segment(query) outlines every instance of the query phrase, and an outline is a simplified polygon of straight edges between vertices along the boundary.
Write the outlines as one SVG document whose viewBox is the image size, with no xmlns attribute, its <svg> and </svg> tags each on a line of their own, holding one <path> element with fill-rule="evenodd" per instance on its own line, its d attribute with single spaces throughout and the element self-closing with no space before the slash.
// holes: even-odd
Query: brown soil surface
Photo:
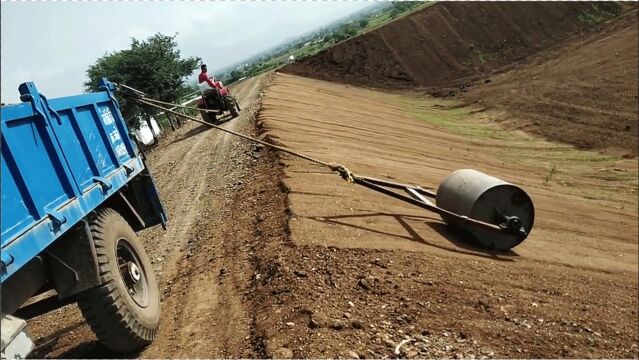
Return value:
<svg viewBox="0 0 639 360">
<path fill-rule="evenodd" d="M 503 119 L 508 127 L 517 127 L 553 140 L 566 142 L 584 149 L 601 149 L 636 157 L 639 146 L 638 139 L 639 99 L 637 95 L 639 78 L 639 43 L 637 10 L 633 10 L 604 26 L 598 32 L 577 38 L 531 57 L 511 71 L 492 76 L 491 83 L 473 87 L 465 94 L 457 92 L 470 102 L 477 102 L 489 108 L 494 107 L 508 110 Z M 509 123 L 511 116 L 521 121 Z"/>
<path fill-rule="evenodd" d="M 315 55 L 284 67 L 283 72 L 319 79 L 377 88 L 395 89 L 421 89 L 437 95 L 457 96 L 470 90 L 467 100 L 500 107 L 509 111 L 505 118 L 515 115 L 521 122 L 515 125 L 527 131 L 583 148 L 608 149 L 632 156 L 637 156 L 638 122 L 638 48 L 636 4 L 619 6 L 611 3 L 549 2 L 511 3 L 507 2 L 443 2 L 424 9 L 377 29 L 339 44 Z M 594 6 L 598 7 L 601 19 L 615 19 L 596 26 L 592 17 Z M 618 21 L 616 17 L 620 9 L 624 15 Z"/>
<path fill-rule="evenodd" d="M 149 162 L 171 220 L 166 232 L 156 227 L 141 234 L 156 270 L 163 296 L 161 329 L 156 341 L 144 351 L 126 357 L 258 357 L 459 358 L 528 357 L 637 357 L 638 255 L 638 162 L 612 154 L 605 155 L 543 141 L 526 133 L 546 126 L 549 132 L 539 134 L 586 147 L 603 146 L 600 140 L 582 145 L 561 132 L 582 119 L 585 129 L 568 131 L 577 139 L 592 127 L 603 138 L 612 119 L 636 132 L 636 124 L 620 119 L 634 112 L 627 74 L 637 74 L 630 61 L 637 51 L 627 41 L 637 37 L 636 21 L 629 15 L 590 34 L 581 34 L 587 26 L 573 19 L 591 3 L 522 4 L 475 3 L 481 14 L 475 27 L 468 17 L 467 4 L 447 3 L 432 6 L 437 16 L 422 12 L 329 50 L 334 59 L 319 63 L 309 75 L 320 77 L 323 70 L 342 81 L 397 87 L 430 85 L 413 79 L 435 79 L 445 94 L 462 95 L 463 101 L 410 94 L 399 95 L 283 74 L 249 79 L 234 88 L 243 107 L 242 116 L 224 126 L 260 136 L 328 161 L 339 161 L 355 172 L 435 188 L 453 169 L 474 168 L 522 186 L 531 196 L 536 206 L 536 222 L 529 239 L 509 253 L 484 252 L 468 244 L 466 236 L 445 225 L 438 216 L 345 182 L 326 170 L 189 122 L 149 154 Z M 34 357 L 117 357 L 99 345 L 75 306 L 69 306 L 28 322 L 39 346 Z M 484 86 L 447 88 L 449 80 L 467 81 L 522 58 Z M 613 79 L 613 97 L 625 103 L 597 103 L 597 95 L 583 95 L 583 88 L 604 85 L 604 79 Z M 548 99 L 569 105 L 560 105 L 592 115 L 604 109 L 615 118 L 578 116 L 563 108 L 545 109 Z M 437 51 L 402 52 L 387 44 L 408 44 L 419 40 Z M 509 60 L 480 58 L 472 49 L 502 51 Z M 469 51 L 455 35 L 472 38 L 476 32 L 490 47 L 476 41 Z M 528 93 L 520 86 L 529 74 L 544 80 Z M 608 53 L 616 50 L 623 54 L 625 70 L 614 69 L 618 62 Z M 380 48 L 363 43 L 349 52 L 341 47 L 368 38 Z M 442 49 L 450 49 L 450 58 L 431 58 Z M 496 47 L 504 34 L 516 34 L 506 38 L 507 47 Z M 356 57 L 364 67 L 346 67 Z M 571 79 L 580 85 L 576 93 L 569 89 Z M 417 16 L 439 26 L 422 26 Z M 396 62 L 390 68 L 376 54 Z M 571 58 L 567 49 L 587 59 Z M 618 147 L 627 150 L 627 136 Z M 557 90 L 572 94 L 556 98 Z M 423 64 L 440 64 L 422 71 Z M 402 29 L 393 37 L 393 25 Z"/>
<path fill-rule="evenodd" d="M 395 357 L 394 347 L 404 340 L 412 340 L 399 351 L 401 357 L 637 357 L 637 321 L 637 161 L 597 155 L 534 139 L 518 131 L 511 132 L 512 138 L 489 121 L 490 111 L 464 113 L 483 131 L 466 134 L 451 130 L 417 118 L 408 105 L 434 120 L 458 110 L 450 100 L 395 97 L 383 93 L 281 74 L 276 76 L 264 97 L 258 123 L 280 144 L 327 161 L 339 161 L 355 172 L 435 188 L 448 173 L 458 168 L 474 168 L 522 186 L 532 196 L 536 209 L 535 227 L 527 241 L 510 252 L 498 253 L 479 250 L 467 244 L 467 238 L 443 223 L 437 215 L 345 182 L 325 169 L 294 158 L 284 157 L 284 187 L 287 191 L 290 237 L 263 273 L 258 288 L 264 304 L 255 319 L 268 354 L 302 357 Z M 556 172 L 550 169 L 550 162 L 560 164 Z M 504 136 L 492 139 L 492 130 Z"/>
<path fill-rule="evenodd" d="M 140 354 L 123 354 L 128 357 L 140 356 L 149 358 L 188 357 L 212 358 L 227 357 L 240 357 L 249 358 L 259 356 L 253 345 L 253 321 L 250 300 L 246 296 L 252 278 L 251 254 L 246 246 L 258 240 L 251 230 L 257 213 L 263 208 L 254 204 L 259 192 L 250 185 L 256 179 L 254 171 L 260 151 L 244 141 L 194 122 L 188 122 L 176 132 L 170 134 L 160 147 L 148 154 L 148 162 L 169 216 L 168 230 L 164 231 L 158 227 L 144 231 L 140 235 L 155 268 L 162 293 L 162 321 L 158 338 Z M 33 357 L 92 358 L 119 357 L 99 345 L 76 306 L 71 305 L 30 321 L 29 325 L 39 347 Z M 225 124 L 227 128 L 250 134 L 254 129 L 254 116 L 258 109 L 264 80 L 263 76 L 246 80 L 234 88 L 242 108 L 241 116 Z"/>
<path fill-rule="evenodd" d="M 163 291 L 161 332 L 155 342 L 143 352 L 126 357 L 359 357 L 363 358 L 402 357 L 637 357 L 637 164 L 630 160 L 606 158 L 533 139 L 514 131 L 523 141 L 464 134 L 416 119 L 415 111 L 435 117 L 458 111 L 450 100 L 396 97 L 373 91 L 276 74 L 264 97 L 260 96 L 263 79 L 249 79 L 235 89 L 244 107 L 243 115 L 225 126 L 247 133 L 263 134 L 289 147 L 326 160 L 338 160 L 358 172 L 434 187 L 451 169 L 473 167 L 524 186 L 534 199 L 538 217 L 531 237 L 510 253 L 489 253 L 468 245 L 435 215 L 346 183 L 325 170 L 188 122 L 148 156 L 171 220 L 168 230 L 152 229 L 141 234 L 153 261 Z M 99 345 L 74 306 L 69 306 L 29 322 L 39 346 L 34 357 L 118 357 Z M 462 113 L 490 131 L 503 132 L 488 120 L 489 111 Z M 262 103 L 256 132 L 252 117 Z M 548 158 L 559 165 L 555 173 L 549 167 Z M 410 340 L 395 355 L 395 348 L 404 340 Z"/>
<path fill-rule="evenodd" d="M 534 2 L 520 3 L 498 2 L 441 2 L 357 37 L 348 40 L 314 55 L 284 67 L 283 72 L 326 80 L 373 87 L 456 86 L 514 62 L 586 30 L 592 28 L 592 24 L 579 18 L 593 10 L 591 2 Z M 613 5 L 603 3 L 600 7 L 612 17 L 615 12 Z"/>
</svg>

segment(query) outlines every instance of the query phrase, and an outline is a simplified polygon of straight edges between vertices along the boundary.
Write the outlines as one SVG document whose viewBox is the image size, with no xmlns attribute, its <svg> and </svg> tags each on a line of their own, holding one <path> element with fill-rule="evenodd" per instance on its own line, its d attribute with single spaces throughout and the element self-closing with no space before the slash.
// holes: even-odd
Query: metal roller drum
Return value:
<svg viewBox="0 0 639 360">
<path fill-rule="evenodd" d="M 497 250 L 508 250 L 520 244 L 529 234 L 534 222 L 534 207 L 531 199 L 521 188 L 494 177 L 472 169 L 461 169 L 452 173 L 440 184 L 436 196 L 436 203 L 438 207 L 463 216 L 500 226 L 507 231 L 497 231 L 476 226 L 461 221 L 453 217 L 442 214 L 442 218 L 448 223 L 461 228 L 472 235 L 482 247 Z"/>
</svg>

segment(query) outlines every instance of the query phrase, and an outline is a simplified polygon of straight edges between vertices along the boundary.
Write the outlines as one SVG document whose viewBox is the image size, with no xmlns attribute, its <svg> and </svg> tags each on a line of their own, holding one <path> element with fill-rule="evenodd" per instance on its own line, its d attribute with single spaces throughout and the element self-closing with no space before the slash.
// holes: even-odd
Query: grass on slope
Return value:
<svg viewBox="0 0 639 360">
<path fill-rule="evenodd" d="M 523 167 L 534 170 L 540 176 L 536 179 L 541 186 L 554 187 L 563 187 L 562 191 L 594 200 L 627 202 L 629 196 L 635 198 L 639 188 L 639 174 L 636 161 L 593 151 L 579 150 L 569 145 L 553 143 L 518 130 L 508 130 L 490 119 L 498 118 L 495 112 L 485 111 L 469 106 L 462 106 L 454 101 L 437 99 L 395 95 L 390 99 L 414 117 L 454 134 L 460 135 L 468 139 L 468 143 L 514 167 Z M 583 184 L 598 184 L 596 187 Z"/>
</svg>

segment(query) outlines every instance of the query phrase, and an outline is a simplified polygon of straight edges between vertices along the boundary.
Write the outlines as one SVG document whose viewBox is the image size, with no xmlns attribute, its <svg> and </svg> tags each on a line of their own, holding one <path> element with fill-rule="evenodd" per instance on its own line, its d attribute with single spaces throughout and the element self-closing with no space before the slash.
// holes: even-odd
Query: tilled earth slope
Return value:
<svg viewBox="0 0 639 360">
<path fill-rule="evenodd" d="M 637 95 L 639 52 L 637 30 L 638 19 L 636 3 L 540 2 L 515 3 L 503 2 L 442 2 L 421 10 L 374 30 L 336 45 L 317 54 L 284 67 L 283 72 L 324 80 L 384 89 L 416 89 L 441 96 L 463 97 L 486 107 L 496 107 L 508 111 L 502 119 L 523 130 L 585 149 L 603 149 L 633 157 L 637 157 L 639 108 Z"/>
<path fill-rule="evenodd" d="M 531 57 L 510 71 L 492 76 L 491 83 L 473 87 L 464 93 L 455 88 L 452 94 L 464 96 L 465 101 L 478 103 L 487 108 L 505 109 L 507 113 L 503 118 L 505 127 L 510 128 L 514 127 L 541 135 L 551 140 L 565 142 L 583 149 L 601 149 L 631 157 L 636 157 L 638 149 L 639 98 L 637 93 L 639 85 L 639 16 L 636 9 L 601 27 L 596 33 L 579 37 Z"/>
<path fill-rule="evenodd" d="M 284 187 L 288 193 L 290 239 L 278 260 L 272 262 L 260 286 L 271 290 L 269 297 L 262 294 L 266 310 L 255 318 L 268 354 L 302 357 L 394 357 L 397 345 L 400 357 L 637 357 L 637 165 L 632 160 L 610 160 L 615 169 L 593 169 L 587 153 L 533 139 L 511 141 L 506 134 L 494 139 L 481 133 L 461 135 L 415 118 L 395 97 L 379 92 L 281 74 L 276 76 L 265 97 L 258 122 L 275 142 L 327 161 L 339 161 L 358 173 L 436 188 L 445 175 L 458 168 L 474 168 L 521 185 L 531 194 L 536 206 L 536 225 L 530 237 L 512 252 L 500 253 L 479 250 L 466 244 L 465 237 L 442 223 L 438 216 L 345 182 L 331 172 L 297 159 L 284 157 Z M 546 162 L 527 157 L 536 154 L 554 154 L 556 162 L 571 155 L 554 180 Z M 435 117 L 460 110 L 441 110 L 447 102 L 422 109 Z M 486 122 L 486 113 L 470 113 L 471 122 Z"/>
<path fill-rule="evenodd" d="M 314 55 L 284 67 L 283 72 L 326 80 L 373 87 L 456 86 L 463 84 L 468 80 L 473 80 L 561 41 L 592 27 L 592 22 L 586 21 L 586 16 L 594 13 L 604 18 L 614 17 L 619 11 L 619 6 L 611 3 L 601 3 L 596 5 L 586 2 L 530 2 L 524 3 L 492 2 L 441 2 L 406 16 L 381 27 L 336 45 Z"/>
</svg>

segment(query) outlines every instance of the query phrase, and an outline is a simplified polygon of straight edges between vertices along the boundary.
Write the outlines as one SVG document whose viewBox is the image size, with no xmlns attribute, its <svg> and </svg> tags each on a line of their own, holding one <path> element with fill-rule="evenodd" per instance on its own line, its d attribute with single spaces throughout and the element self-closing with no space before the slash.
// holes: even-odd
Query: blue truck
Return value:
<svg viewBox="0 0 639 360">
<path fill-rule="evenodd" d="M 31 82 L 20 84 L 19 89 L 21 103 L 1 107 L 1 262 L 2 358 L 26 357 L 34 347 L 26 326 L 26 320 L 73 302 L 77 302 L 86 320 L 102 344 L 114 351 L 127 352 L 148 345 L 155 336 L 160 320 L 159 291 L 150 261 L 136 232 L 157 225 L 166 226 L 167 218 L 143 154 L 130 134 L 115 97 L 116 85 L 103 78 L 98 92 L 47 100 Z"/>
</svg>

